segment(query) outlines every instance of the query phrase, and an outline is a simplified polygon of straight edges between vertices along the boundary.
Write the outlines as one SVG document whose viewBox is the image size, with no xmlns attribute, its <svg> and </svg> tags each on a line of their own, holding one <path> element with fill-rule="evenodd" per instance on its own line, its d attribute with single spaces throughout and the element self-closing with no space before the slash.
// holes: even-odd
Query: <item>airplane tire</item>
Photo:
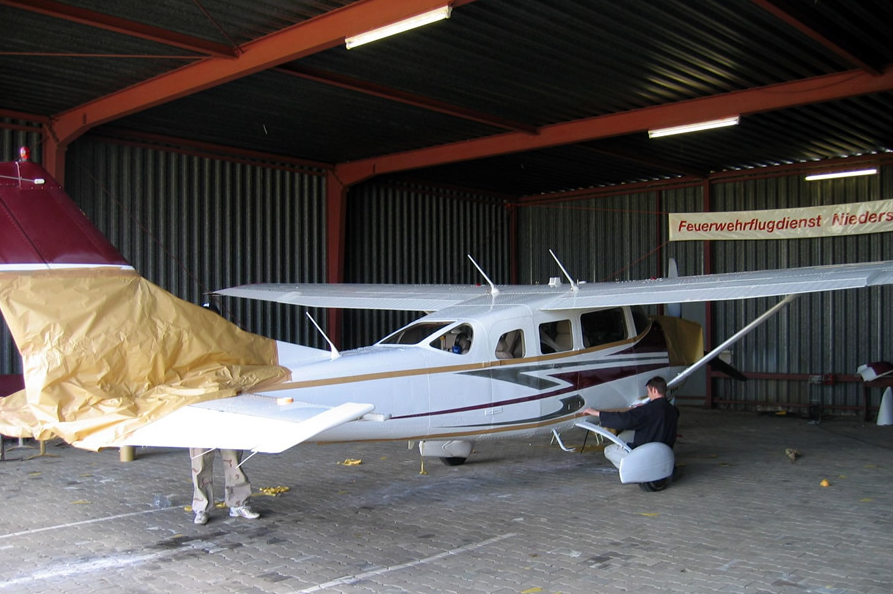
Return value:
<svg viewBox="0 0 893 594">
<path fill-rule="evenodd" d="M 445 465 L 450 466 L 458 466 L 464 464 L 468 458 L 462 457 L 441 457 L 440 459 Z"/>
<path fill-rule="evenodd" d="M 664 490 L 672 482 L 678 478 L 680 472 L 679 467 L 674 465 L 673 472 L 670 476 L 660 480 L 642 483 L 639 483 L 640 488 L 644 491 L 649 492 L 655 492 Z"/>
<path fill-rule="evenodd" d="M 647 482 L 643 483 L 639 483 L 640 488 L 644 491 L 649 492 L 655 492 L 664 490 L 668 486 L 669 482 L 669 478 L 667 478 L 656 481 Z"/>
</svg>

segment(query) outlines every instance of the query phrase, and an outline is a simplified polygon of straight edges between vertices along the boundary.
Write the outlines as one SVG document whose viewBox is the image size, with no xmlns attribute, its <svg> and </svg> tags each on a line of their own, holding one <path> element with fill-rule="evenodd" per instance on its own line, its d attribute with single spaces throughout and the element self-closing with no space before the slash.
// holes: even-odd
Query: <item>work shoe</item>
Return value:
<svg viewBox="0 0 893 594">
<path fill-rule="evenodd" d="M 208 514 L 203 511 L 199 511 L 195 513 L 194 523 L 199 525 L 203 525 L 207 524 L 208 520 Z"/>
<path fill-rule="evenodd" d="M 256 519 L 260 517 L 260 514 L 251 510 L 250 507 L 242 505 L 244 506 L 239 506 L 231 507 L 229 514 L 232 517 L 242 517 L 248 519 Z"/>
</svg>

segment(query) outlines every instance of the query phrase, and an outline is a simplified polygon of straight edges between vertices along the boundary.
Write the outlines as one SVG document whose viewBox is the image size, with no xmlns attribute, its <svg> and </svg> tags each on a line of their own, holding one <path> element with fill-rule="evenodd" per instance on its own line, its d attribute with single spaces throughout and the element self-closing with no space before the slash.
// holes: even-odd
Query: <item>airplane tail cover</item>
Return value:
<svg viewBox="0 0 893 594">
<path fill-rule="evenodd" d="M 212 311 L 179 299 L 139 276 L 42 168 L 32 163 L 0 163 L 0 309 L 23 358 L 25 389 L 0 401 L 0 434 L 41 439 L 58 436 L 75 445 L 89 449 L 120 445 L 133 431 L 185 405 L 225 397 L 285 379 L 289 372 L 278 365 L 276 341 L 242 331 Z"/>
</svg>

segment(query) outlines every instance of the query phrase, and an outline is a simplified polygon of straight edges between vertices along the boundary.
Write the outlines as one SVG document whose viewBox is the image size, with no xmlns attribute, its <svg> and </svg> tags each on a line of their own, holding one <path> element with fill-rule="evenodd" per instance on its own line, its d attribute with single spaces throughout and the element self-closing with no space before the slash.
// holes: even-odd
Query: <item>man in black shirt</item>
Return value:
<svg viewBox="0 0 893 594">
<path fill-rule="evenodd" d="M 601 411 L 590 408 L 584 409 L 583 414 L 599 417 L 603 426 L 621 431 L 634 429 L 635 437 L 629 448 L 633 449 L 648 442 L 662 442 L 672 448 L 675 443 L 679 411 L 666 399 L 667 383 L 662 377 L 656 376 L 647 382 L 646 388 L 649 399 L 647 403 L 621 412 Z M 605 447 L 605 456 L 619 467 L 620 460 L 627 454 L 618 446 L 613 444 Z"/>
</svg>

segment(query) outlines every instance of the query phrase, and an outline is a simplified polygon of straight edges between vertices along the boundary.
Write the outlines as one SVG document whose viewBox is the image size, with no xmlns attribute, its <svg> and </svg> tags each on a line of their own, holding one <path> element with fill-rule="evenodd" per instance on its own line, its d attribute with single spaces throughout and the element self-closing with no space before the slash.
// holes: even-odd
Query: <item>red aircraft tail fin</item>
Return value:
<svg viewBox="0 0 893 594">
<path fill-rule="evenodd" d="M 95 266 L 130 267 L 125 259 L 80 210 L 60 186 L 41 166 L 29 161 L 0 163 L 0 271 Z"/>
<path fill-rule="evenodd" d="M 77 446 L 92 449 L 120 445 L 131 432 L 186 405 L 235 395 L 266 382 L 280 381 L 290 376 L 287 370 L 279 366 L 276 341 L 245 332 L 213 312 L 182 300 L 140 277 L 41 166 L 25 161 L 0 164 L 0 311 L 22 356 L 25 389 L 0 400 L 0 434 L 45 439 L 56 435 Z"/>
</svg>

